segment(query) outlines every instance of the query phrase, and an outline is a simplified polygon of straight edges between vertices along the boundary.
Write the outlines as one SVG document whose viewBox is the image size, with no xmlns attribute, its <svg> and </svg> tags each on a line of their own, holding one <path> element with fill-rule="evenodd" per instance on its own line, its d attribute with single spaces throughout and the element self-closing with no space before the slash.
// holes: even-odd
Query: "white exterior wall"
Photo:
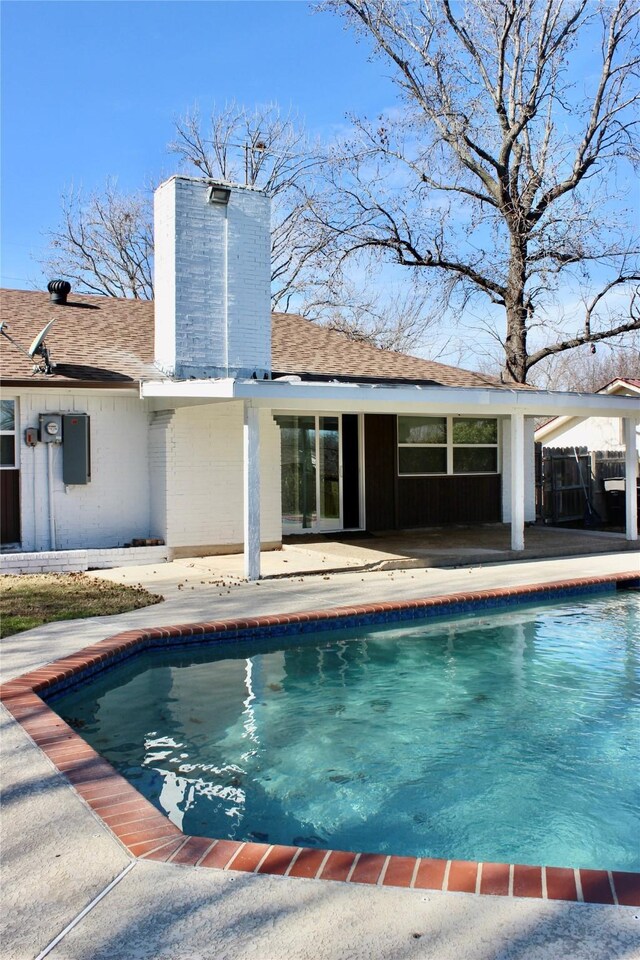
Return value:
<svg viewBox="0 0 640 960">
<path fill-rule="evenodd" d="M 165 412 L 153 416 L 151 449 L 155 462 L 154 477 L 161 462 L 165 465 L 166 485 L 154 493 L 152 513 L 160 512 L 166 504 L 166 532 L 164 536 L 169 547 L 184 552 L 184 548 L 210 548 L 224 552 L 224 546 L 239 550 L 243 543 L 243 404 L 236 402 L 176 409 L 171 417 Z M 261 510 L 261 540 L 263 544 L 280 543 L 282 534 L 280 488 L 280 432 L 269 411 L 261 410 L 260 415 Z"/>
<path fill-rule="evenodd" d="M 21 543 L 24 550 L 46 551 L 52 548 L 50 540 L 47 448 L 49 444 L 41 443 L 31 448 L 24 444 L 25 427 L 38 427 L 40 413 L 87 413 L 90 418 L 91 455 L 91 481 L 85 485 L 65 486 L 62 479 L 62 445 L 53 445 L 53 497 L 56 550 L 119 547 L 133 539 L 163 536 L 150 525 L 148 451 L 148 414 L 145 405 L 139 399 L 89 394 L 59 395 L 41 390 L 31 393 L 17 392 L 21 514 Z"/>
<path fill-rule="evenodd" d="M 618 418 L 600 418 L 593 417 L 582 420 L 573 420 L 566 430 L 542 441 L 544 447 L 559 448 L 574 446 L 585 446 L 590 450 L 624 450 L 624 444 L 622 430 L 622 421 Z M 638 426 L 637 434 L 640 438 L 640 426 Z"/>
<path fill-rule="evenodd" d="M 536 518 L 535 501 L 535 447 L 534 443 L 535 419 L 530 417 L 524 417 L 525 463 L 525 493 L 524 516 L 525 522 L 535 522 Z M 500 422 L 501 436 L 502 464 L 501 468 L 502 480 L 502 520 L 506 523 L 511 523 L 511 486 L 510 482 L 511 470 L 511 453 L 510 424 L 508 418 L 501 418 Z"/>
<path fill-rule="evenodd" d="M 243 407 L 241 402 L 198 406 L 151 412 L 145 402 L 132 398 L 80 395 L 58 395 L 41 391 L 16 395 L 18 409 L 17 440 L 19 450 L 22 544 L 23 551 L 51 551 L 46 443 L 28 449 L 24 443 L 24 428 L 39 425 L 39 413 L 87 413 L 91 419 L 91 481 L 86 485 L 65 486 L 62 481 L 62 445 L 53 445 L 55 550 L 81 550 L 119 547 L 135 538 L 162 538 L 169 548 L 212 548 L 212 552 L 224 552 L 224 548 L 242 549 L 243 539 Z M 269 410 L 260 410 L 261 513 L 261 541 L 272 545 L 281 541 L 280 465 L 280 434 Z"/>
<path fill-rule="evenodd" d="M 249 377 L 255 372 L 260 379 L 271 367 L 270 254 L 270 199 L 263 193 L 251 188 L 225 185 L 232 191 L 228 204 L 210 203 L 207 198 L 212 182 L 184 177 L 173 177 L 158 188 L 155 195 L 155 361 L 163 371 L 181 378 Z"/>
</svg>

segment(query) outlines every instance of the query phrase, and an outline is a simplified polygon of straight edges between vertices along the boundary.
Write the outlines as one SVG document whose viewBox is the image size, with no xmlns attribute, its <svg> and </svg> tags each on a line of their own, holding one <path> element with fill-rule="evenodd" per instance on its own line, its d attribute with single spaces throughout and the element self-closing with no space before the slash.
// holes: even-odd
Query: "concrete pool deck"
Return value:
<svg viewBox="0 0 640 960">
<path fill-rule="evenodd" d="M 35 957 L 119 876 L 120 880 L 55 946 L 49 956 L 75 958 L 127 957 L 262 958 L 425 957 L 441 958 L 554 957 L 640 957 L 640 909 L 583 904 L 374 887 L 195 869 L 132 860 L 30 739 L 3 710 L 2 723 L 4 761 L 3 868 L 4 931 L 1 955 L 17 960 Z M 446 593 L 547 582 L 640 569 L 636 552 L 450 570 L 415 569 L 282 579 L 259 584 L 201 585 L 159 605 L 116 617 L 50 625 L 4 640 L 3 671 L 4 681 L 124 629 L 345 605 L 368 600 L 412 599 Z"/>
</svg>

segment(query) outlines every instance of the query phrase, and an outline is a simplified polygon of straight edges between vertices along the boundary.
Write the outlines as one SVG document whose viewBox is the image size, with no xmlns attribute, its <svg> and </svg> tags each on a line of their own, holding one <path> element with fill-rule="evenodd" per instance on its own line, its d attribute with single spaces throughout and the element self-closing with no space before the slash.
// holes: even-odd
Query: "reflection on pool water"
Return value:
<svg viewBox="0 0 640 960">
<path fill-rule="evenodd" d="M 247 643 L 206 644 L 146 652 L 55 698 L 51 706 L 178 826 L 188 834 L 348 850 L 449 858 L 627 870 L 640 870 L 637 775 L 640 757 L 640 593 L 623 593 L 433 624 L 416 623 L 335 631 Z"/>
</svg>

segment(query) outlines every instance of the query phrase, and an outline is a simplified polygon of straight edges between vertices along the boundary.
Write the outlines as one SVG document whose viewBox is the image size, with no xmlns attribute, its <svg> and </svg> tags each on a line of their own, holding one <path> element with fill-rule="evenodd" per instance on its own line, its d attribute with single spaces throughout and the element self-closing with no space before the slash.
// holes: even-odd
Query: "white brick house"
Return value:
<svg viewBox="0 0 640 960">
<path fill-rule="evenodd" d="M 122 563 L 120 550 L 136 540 L 160 540 L 164 544 L 142 548 L 141 558 L 244 551 L 247 576 L 258 577 L 260 549 L 278 548 L 285 532 L 400 529 L 452 523 L 510 522 L 513 549 L 523 549 L 525 521 L 534 520 L 533 433 L 535 417 L 556 416 L 622 419 L 627 443 L 626 469 L 630 478 L 637 468 L 635 430 L 640 404 L 636 397 L 552 393 L 503 385 L 490 377 L 360 344 L 294 315 L 269 314 L 269 200 L 262 192 L 246 187 L 176 176 L 159 187 L 156 200 L 156 303 L 74 295 L 59 305 L 40 292 L 4 291 L 1 316 L 14 342 L 26 346 L 49 321 L 56 319 L 46 341 L 56 365 L 52 372 L 32 372 L 32 363 L 2 336 L 1 517 L 5 555 L 30 554 L 24 563 L 38 563 L 35 554 L 86 550 L 85 565 Z M 630 497 L 627 513 L 627 537 L 637 539 L 637 515 Z M 47 417 L 61 418 L 55 436 L 47 433 Z"/>
</svg>

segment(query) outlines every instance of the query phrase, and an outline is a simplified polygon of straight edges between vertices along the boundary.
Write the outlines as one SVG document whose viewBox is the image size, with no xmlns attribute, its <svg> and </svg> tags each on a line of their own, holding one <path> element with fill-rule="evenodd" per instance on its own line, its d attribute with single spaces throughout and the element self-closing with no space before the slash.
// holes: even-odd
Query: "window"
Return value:
<svg viewBox="0 0 640 960">
<path fill-rule="evenodd" d="M 399 475 L 430 474 L 447 473 L 447 418 L 413 417 L 399 416 L 398 421 L 398 447 Z"/>
<path fill-rule="evenodd" d="M 14 468 L 16 465 L 16 419 L 15 400 L 2 399 L 0 402 L 0 468 Z"/>
<path fill-rule="evenodd" d="M 498 439 L 497 418 L 488 418 L 398 416 L 398 471 L 400 476 L 437 474 L 494 473 L 498 472 Z"/>
<path fill-rule="evenodd" d="M 454 418 L 452 431 L 453 451 L 453 473 L 497 473 L 497 420 L 486 418 Z"/>
</svg>

